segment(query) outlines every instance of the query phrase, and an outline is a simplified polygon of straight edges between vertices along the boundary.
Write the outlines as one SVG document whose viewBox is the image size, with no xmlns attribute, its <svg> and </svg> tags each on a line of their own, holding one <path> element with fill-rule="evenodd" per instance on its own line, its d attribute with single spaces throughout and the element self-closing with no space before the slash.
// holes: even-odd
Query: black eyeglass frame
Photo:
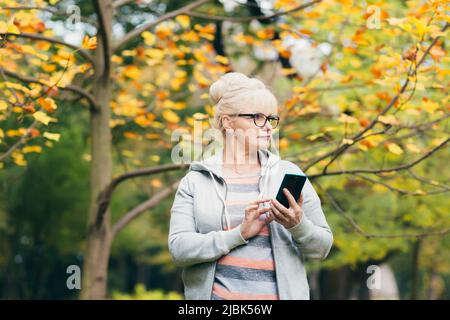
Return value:
<svg viewBox="0 0 450 320">
<path fill-rule="evenodd" d="M 257 127 L 261 127 L 262 128 L 266 125 L 267 121 L 271 120 L 275 120 L 277 121 L 275 126 L 272 126 L 272 129 L 274 129 L 278 127 L 280 119 L 280 117 L 278 116 L 271 115 L 267 116 L 262 113 L 245 114 L 241 114 L 241 113 L 239 114 L 235 114 L 235 116 L 245 117 L 243 116 L 245 116 L 253 118 L 254 123 Z M 256 123 L 256 116 L 264 116 L 265 118 L 264 124 L 261 126 Z"/>
</svg>

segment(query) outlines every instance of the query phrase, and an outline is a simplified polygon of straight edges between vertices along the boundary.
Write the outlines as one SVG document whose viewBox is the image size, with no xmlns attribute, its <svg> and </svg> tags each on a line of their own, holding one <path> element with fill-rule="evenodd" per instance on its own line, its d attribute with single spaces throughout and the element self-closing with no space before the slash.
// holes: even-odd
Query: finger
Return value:
<svg viewBox="0 0 450 320">
<path fill-rule="evenodd" d="M 275 220 L 275 219 L 272 213 L 270 212 L 269 212 L 265 220 L 265 223 L 268 224 L 273 221 Z"/>
<path fill-rule="evenodd" d="M 249 204 L 253 205 L 257 205 L 261 203 L 270 201 L 270 198 L 265 198 L 263 199 L 259 199 L 254 201 Z"/>
<path fill-rule="evenodd" d="M 258 214 L 259 215 L 263 214 L 269 211 L 271 211 L 271 208 L 269 207 L 265 207 L 261 208 L 257 210 Z"/>
<path fill-rule="evenodd" d="M 284 215 L 272 204 L 271 208 L 274 216 L 278 223 L 279 222 L 287 222 L 285 215 Z"/>
<path fill-rule="evenodd" d="M 287 214 L 288 209 L 277 200 L 276 199 L 272 199 L 271 204 L 277 208 L 278 210 L 279 211 L 284 214 Z"/>
<path fill-rule="evenodd" d="M 248 206 L 245 210 L 245 216 L 251 219 L 254 219 L 254 215 L 258 208 L 258 205 L 251 205 L 253 206 Z"/>
<path fill-rule="evenodd" d="M 272 220 L 278 222 L 276 223 L 284 224 L 285 222 L 277 218 L 273 213 L 272 211 L 271 216 Z"/>
<path fill-rule="evenodd" d="M 291 208 L 295 208 L 297 206 L 297 202 L 295 198 L 292 195 L 287 188 L 284 188 L 283 191 L 288 201 L 290 209 Z"/>
<path fill-rule="evenodd" d="M 250 205 L 246 207 L 245 210 L 247 212 L 253 211 L 254 210 L 258 208 L 258 205 Z"/>
</svg>

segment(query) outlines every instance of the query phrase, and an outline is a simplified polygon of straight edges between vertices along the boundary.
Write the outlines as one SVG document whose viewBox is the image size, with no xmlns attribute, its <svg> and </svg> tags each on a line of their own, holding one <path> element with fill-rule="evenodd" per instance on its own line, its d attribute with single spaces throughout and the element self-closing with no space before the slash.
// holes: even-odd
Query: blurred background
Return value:
<svg viewBox="0 0 450 320">
<path fill-rule="evenodd" d="M 260 0 L 142 1 L 0 0 L 0 299 L 183 299 L 182 271 L 173 265 L 167 246 L 170 209 L 178 182 L 186 172 L 186 164 L 172 162 L 175 147 L 182 148 L 189 159 L 195 159 L 212 140 L 206 134 L 214 108 L 207 96 L 209 85 L 226 72 L 235 71 L 263 80 L 279 99 L 280 126 L 275 141 L 281 157 L 297 164 L 309 176 L 322 201 L 323 209 L 334 234 L 334 245 L 328 258 L 320 263 L 309 261 L 307 267 L 312 299 L 449 299 L 450 295 L 449 128 L 449 72 L 448 41 L 449 5 L 447 1 L 362 1 L 344 0 L 322 1 Z"/>
</svg>

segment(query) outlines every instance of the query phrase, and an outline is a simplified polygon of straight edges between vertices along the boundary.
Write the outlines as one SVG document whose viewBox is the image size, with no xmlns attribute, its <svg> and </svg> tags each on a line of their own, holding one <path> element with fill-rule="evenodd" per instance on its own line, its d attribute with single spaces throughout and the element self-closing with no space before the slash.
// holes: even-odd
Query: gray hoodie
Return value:
<svg viewBox="0 0 450 320">
<path fill-rule="evenodd" d="M 215 155 L 201 161 L 192 161 L 189 171 L 182 179 L 178 187 L 171 210 L 170 227 L 168 241 L 169 250 L 175 265 L 183 267 L 182 276 L 184 287 L 184 295 L 187 300 L 209 300 L 211 296 L 217 260 L 237 246 L 246 245 L 247 241 L 242 237 L 239 228 L 224 231 L 222 225 L 222 214 L 229 225 L 229 218 L 225 202 L 227 190 L 226 183 L 222 176 L 222 148 Z M 316 259 L 326 259 L 333 242 L 333 235 L 322 211 L 320 199 L 309 180 L 307 180 L 303 189 L 303 217 L 299 224 L 289 229 L 274 221 L 269 224 L 271 241 L 275 263 L 276 276 L 279 298 L 283 300 L 290 299 L 309 299 L 309 288 L 304 264 L 305 258 Z M 276 155 L 267 150 L 259 150 L 258 154 L 262 165 L 262 177 L 260 181 L 260 198 L 275 198 L 277 192 L 285 173 L 303 174 L 302 170 L 290 161 L 282 160 Z"/>
</svg>

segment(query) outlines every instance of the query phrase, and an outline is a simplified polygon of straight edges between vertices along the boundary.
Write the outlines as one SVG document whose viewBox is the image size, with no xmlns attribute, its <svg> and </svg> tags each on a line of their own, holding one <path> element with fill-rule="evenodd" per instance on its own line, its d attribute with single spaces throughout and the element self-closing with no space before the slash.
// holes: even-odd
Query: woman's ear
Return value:
<svg viewBox="0 0 450 320">
<path fill-rule="evenodd" d="M 222 123 L 222 127 L 226 130 L 234 130 L 234 128 L 232 124 L 232 122 L 229 116 L 227 115 L 223 115 L 221 118 Z"/>
</svg>

